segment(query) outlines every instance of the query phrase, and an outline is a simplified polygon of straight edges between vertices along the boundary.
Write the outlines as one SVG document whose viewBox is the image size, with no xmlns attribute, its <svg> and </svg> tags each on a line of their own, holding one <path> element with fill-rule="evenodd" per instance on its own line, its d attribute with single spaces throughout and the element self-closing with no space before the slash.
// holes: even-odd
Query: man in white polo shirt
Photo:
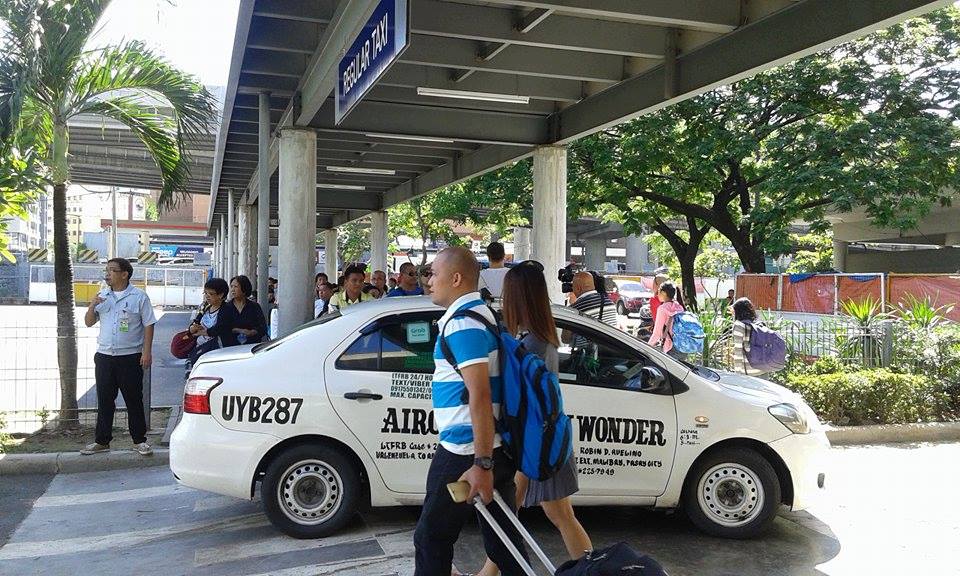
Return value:
<svg viewBox="0 0 960 576">
<path fill-rule="evenodd" d="M 152 364 L 151 350 L 156 320 L 149 298 L 145 292 L 130 284 L 134 267 L 124 258 L 115 258 L 107 261 L 104 280 L 110 288 L 101 291 L 91 302 L 83 318 L 87 327 L 100 323 L 98 349 L 94 359 L 98 407 L 95 442 L 81 450 L 81 454 L 88 455 L 108 452 L 110 448 L 117 393 L 122 394 L 128 413 L 128 426 L 136 451 L 142 455 L 152 454 L 152 449 L 146 441 L 147 422 L 143 404 L 143 369 Z"/>
</svg>

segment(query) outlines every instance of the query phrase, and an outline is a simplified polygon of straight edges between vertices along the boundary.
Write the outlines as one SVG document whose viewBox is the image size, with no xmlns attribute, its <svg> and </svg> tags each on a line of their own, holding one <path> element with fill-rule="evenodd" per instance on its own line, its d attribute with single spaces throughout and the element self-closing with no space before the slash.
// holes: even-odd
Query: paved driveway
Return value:
<svg viewBox="0 0 960 576">
<path fill-rule="evenodd" d="M 303 575 L 373 576 L 412 573 L 412 533 L 419 509 L 413 507 L 367 511 L 338 536 L 316 541 L 295 540 L 279 534 L 265 521 L 258 504 L 194 491 L 178 486 L 165 468 L 56 476 L 38 499 L 33 493 L 2 510 L 24 519 L 0 549 L 0 575 L 106 574 Z M 578 509 L 578 515 L 598 547 L 623 540 L 659 559 L 673 575 L 767 575 L 960 574 L 956 543 L 960 541 L 960 501 L 955 496 L 960 444 L 877 446 L 833 449 L 826 498 L 809 513 L 784 513 L 765 537 L 750 541 L 722 540 L 701 535 L 681 515 L 613 507 Z M 561 539 L 537 509 L 521 516 L 552 558 L 564 557 Z M 476 528 L 467 529 L 456 550 L 458 566 L 465 570 L 478 570 L 483 555 Z M 3 482 L 34 482 L 26 477 L 8 477 Z M 4 541 L 7 525 L 0 523 L 0 544 Z"/>
</svg>

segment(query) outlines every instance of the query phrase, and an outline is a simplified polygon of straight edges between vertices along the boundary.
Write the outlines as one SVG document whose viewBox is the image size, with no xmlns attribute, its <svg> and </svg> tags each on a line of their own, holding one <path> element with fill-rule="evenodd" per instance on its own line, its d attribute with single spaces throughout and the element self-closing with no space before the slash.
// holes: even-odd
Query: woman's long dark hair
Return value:
<svg viewBox="0 0 960 576">
<path fill-rule="evenodd" d="M 517 334 L 522 327 L 543 341 L 559 347 L 560 343 L 557 335 L 555 322 L 550 307 L 550 302 L 542 267 L 530 260 L 510 268 L 505 276 L 501 296 L 504 323 L 510 333 Z"/>
<path fill-rule="evenodd" d="M 754 306 L 748 297 L 741 297 L 734 302 L 732 306 L 734 314 L 734 319 L 737 321 L 755 321 L 757 318 L 756 312 Z"/>
</svg>

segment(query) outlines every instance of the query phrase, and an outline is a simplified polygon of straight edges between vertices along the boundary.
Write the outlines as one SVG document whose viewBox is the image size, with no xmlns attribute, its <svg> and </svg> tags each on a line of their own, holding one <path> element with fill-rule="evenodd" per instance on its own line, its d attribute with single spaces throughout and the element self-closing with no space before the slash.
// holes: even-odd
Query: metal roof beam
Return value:
<svg viewBox="0 0 960 576">
<path fill-rule="evenodd" d="M 272 51 L 249 48 L 246 52 L 241 70 L 242 73 L 257 74 L 271 76 L 277 76 L 300 79 L 309 62 L 309 57 L 304 54 Z"/>
<path fill-rule="evenodd" d="M 426 96 L 419 96 L 414 87 L 376 86 L 365 96 L 364 101 L 373 101 L 412 104 L 436 107 L 522 113 L 547 116 L 557 111 L 555 101 L 549 100 L 531 99 L 528 104 L 522 104 L 468 100 Z"/>
<path fill-rule="evenodd" d="M 351 209 L 372 211 L 380 209 L 380 197 L 378 193 L 371 193 L 360 191 L 340 191 L 334 190 L 318 189 L 316 197 L 318 210 L 336 210 Z"/>
<path fill-rule="evenodd" d="M 533 148 L 519 148 L 499 146 L 486 146 L 457 158 L 451 162 L 394 187 L 383 195 L 383 209 L 425 194 L 442 187 L 471 178 L 519 160 L 533 153 Z"/>
<path fill-rule="evenodd" d="M 553 49 L 514 45 L 508 46 L 496 58 L 486 61 L 478 58 L 476 42 L 436 36 L 414 35 L 410 46 L 402 55 L 400 61 L 408 63 L 434 67 L 453 68 L 574 80 L 617 83 L 625 77 L 624 56 L 583 52 L 560 51 Z"/>
<path fill-rule="evenodd" d="M 303 2 L 303 0 L 257 0 L 253 14 L 258 17 L 293 20 L 298 21 L 320 23 L 328 23 L 333 15 L 335 2 L 325 1 Z"/>
<path fill-rule="evenodd" d="M 417 34 L 466 39 L 500 44 L 507 43 L 535 47 L 591 52 L 657 59 L 662 56 L 663 40 L 663 29 L 656 26 L 564 16 L 553 13 L 552 9 L 538 8 L 518 21 L 516 12 L 511 9 L 452 3 L 435 0 L 418 0 L 412 4 L 411 31 Z"/>
<path fill-rule="evenodd" d="M 412 137 L 436 137 L 468 142 L 528 145 L 544 143 L 549 139 L 546 120 L 538 116 L 495 112 L 459 110 L 377 102 L 361 102 L 351 114 L 336 128 L 341 131 L 389 134 Z M 332 98 L 320 111 L 316 120 L 312 125 L 316 127 L 334 127 L 334 106 Z"/>
<path fill-rule="evenodd" d="M 246 44 L 246 48 L 252 48 L 291 53 L 312 54 L 316 48 L 318 41 L 326 25 L 309 22 L 265 18 L 254 16 L 251 21 L 249 33 Z"/>
<path fill-rule="evenodd" d="M 645 0 L 641 2 L 636 0 L 487 0 L 488 4 L 505 6 L 555 10 L 558 14 L 567 14 L 590 18 L 603 18 L 627 21 L 663 26 L 674 26 L 723 33 L 733 31 L 740 23 L 740 0 Z"/>
<path fill-rule="evenodd" d="M 434 88 L 516 94 L 523 95 L 538 99 L 567 102 L 576 102 L 584 97 L 583 83 L 578 80 L 573 80 L 527 76 L 520 74 L 507 74 L 487 72 L 478 72 L 462 82 L 457 82 L 450 78 L 449 69 L 400 63 L 394 65 L 378 83 L 378 86 L 410 87 L 415 88 L 419 86 Z"/>
<path fill-rule="evenodd" d="M 664 65 L 632 78 L 563 110 L 552 120 L 559 128 L 558 143 L 565 143 L 715 88 L 747 77 L 785 62 L 791 61 L 934 9 L 952 4 L 951 0 L 862 0 L 855 2 L 837 2 L 833 0 L 806 0 L 720 38 L 704 47 L 679 56 L 671 85 L 676 87 L 675 98 L 666 99 L 663 92 L 668 80 Z"/>
</svg>

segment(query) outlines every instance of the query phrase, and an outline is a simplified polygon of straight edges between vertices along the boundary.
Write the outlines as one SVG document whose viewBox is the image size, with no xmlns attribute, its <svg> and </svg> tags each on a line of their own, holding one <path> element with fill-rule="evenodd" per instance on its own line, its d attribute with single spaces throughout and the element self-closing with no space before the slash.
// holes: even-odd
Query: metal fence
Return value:
<svg viewBox="0 0 960 576">
<path fill-rule="evenodd" d="M 30 321 L 26 316 L 14 314 L 14 308 L 24 311 L 37 311 L 37 307 L 15 307 L 4 307 L 0 317 L 0 412 L 5 423 L 4 432 L 32 432 L 47 422 L 53 422 L 58 418 L 61 396 L 57 351 L 58 339 L 55 318 Z M 77 380 L 77 396 L 81 424 L 95 422 L 97 405 L 93 358 L 97 348 L 97 328 L 87 328 L 81 325 L 77 330 L 78 359 Z M 126 426 L 126 412 L 118 409 L 116 425 Z M 82 318 L 82 311 L 78 310 L 78 317 Z"/>
<path fill-rule="evenodd" d="M 865 326 L 841 320 L 831 320 L 812 322 L 783 321 L 773 326 L 787 342 L 788 362 L 812 363 L 821 358 L 831 358 L 843 365 L 867 369 L 889 367 L 894 353 L 894 323 L 890 321 L 878 322 Z M 731 368 L 732 338 L 729 321 L 713 330 L 708 327 L 703 354 L 691 360 L 707 366 L 724 369 Z"/>
<path fill-rule="evenodd" d="M 181 268 L 169 266 L 145 266 L 135 265 L 131 283 L 146 291 L 154 306 L 197 306 L 202 303 L 203 293 L 203 286 L 207 279 L 208 270 L 201 268 Z M 73 273 L 76 303 L 87 303 L 101 288 L 104 266 L 100 264 L 86 265 L 74 264 Z M 56 293 L 54 281 L 54 266 L 47 264 L 35 264 L 30 267 L 29 294 L 30 302 L 56 302 Z"/>
</svg>

